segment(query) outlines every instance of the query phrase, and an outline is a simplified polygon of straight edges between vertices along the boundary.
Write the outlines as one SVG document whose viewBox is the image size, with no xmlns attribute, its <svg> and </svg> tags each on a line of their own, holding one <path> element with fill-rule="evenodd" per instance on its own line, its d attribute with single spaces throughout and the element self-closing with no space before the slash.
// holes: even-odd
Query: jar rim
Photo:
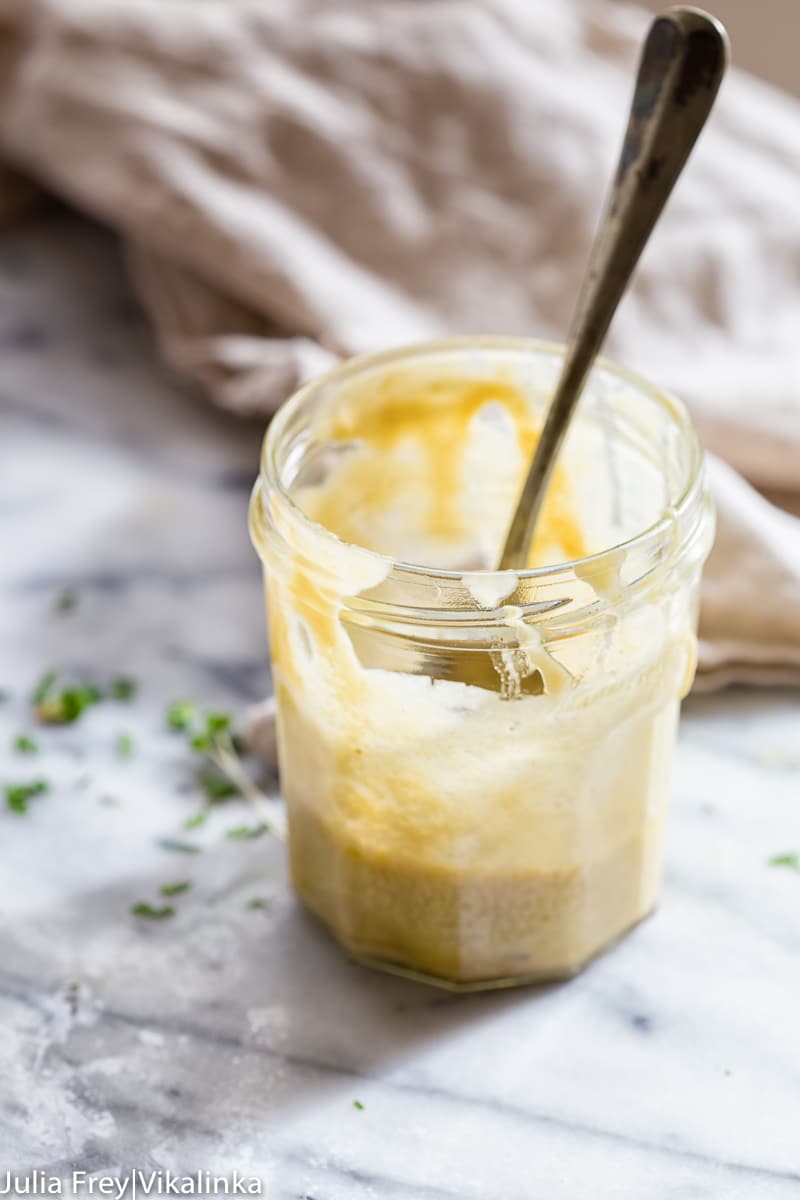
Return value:
<svg viewBox="0 0 800 1200">
<path fill-rule="evenodd" d="M 414 358 L 467 349 L 508 350 L 563 359 L 567 347 L 561 342 L 516 336 L 462 335 L 398 345 L 385 350 L 353 356 L 302 385 L 282 404 L 268 425 L 263 441 L 257 490 L 262 482 L 275 489 L 293 517 L 310 532 L 331 546 L 352 548 L 376 563 L 390 564 L 394 571 L 435 581 L 455 582 L 463 578 L 463 570 L 444 569 L 406 561 L 345 540 L 307 514 L 295 500 L 283 479 L 277 457 L 282 435 L 299 408 L 317 391 L 356 376 L 362 372 Z M 570 573 L 591 574 L 594 567 L 600 570 L 613 556 L 634 551 L 668 535 L 700 498 L 703 490 L 703 450 L 687 409 L 681 400 L 650 382 L 638 373 L 604 356 L 597 356 L 591 372 L 599 368 L 648 396 L 666 410 L 686 439 L 689 458 L 686 483 L 678 499 L 667 507 L 657 520 L 629 538 L 590 555 L 513 571 L 520 582 L 551 580 Z M 498 575 L 497 567 L 471 571 L 470 576 L 487 577 Z"/>
</svg>

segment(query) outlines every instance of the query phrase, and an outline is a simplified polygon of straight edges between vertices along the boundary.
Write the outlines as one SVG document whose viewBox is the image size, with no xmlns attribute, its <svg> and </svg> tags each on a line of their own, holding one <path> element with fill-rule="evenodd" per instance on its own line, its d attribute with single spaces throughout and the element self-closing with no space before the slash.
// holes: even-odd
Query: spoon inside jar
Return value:
<svg viewBox="0 0 800 1200">
<path fill-rule="evenodd" d="M 620 159 L 594 243 L 576 308 L 562 370 L 503 548 L 498 570 L 519 571 L 527 566 L 538 517 L 554 465 L 583 386 L 632 273 L 670 193 L 709 114 L 727 65 L 728 45 L 725 30 L 716 19 L 692 7 L 671 8 L 654 20 L 645 39 Z M 521 612 L 508 645 L 480 649 L 471 640 L 430 642 L 421 660 L 403 637 L 385 638 L 361 621 L 354 606 L 345 623 L 361 664 L 469 684 L 493 691 L 503 691 L 506 674 L 516 675 L 513 692 L 539 693 L 547 689 L 540 671 L 508 670 L 506 659 L 515 655 L 520 636 L 528 627 Z"/>
<path fill-rule="evenodd" d="M 723 26 L 713 17 L 693 7 L 670 8 L 653 21 L 644 44 L 619 162 L 593 246 L 573 319 L 561 375 L 508 530 L 498 570 L 521 570 L 527 566 L 535 530 L 551 474 L 584 384 L 638 260 L 710 112 L 728 62 L 728 40 Z"/>
</svg>

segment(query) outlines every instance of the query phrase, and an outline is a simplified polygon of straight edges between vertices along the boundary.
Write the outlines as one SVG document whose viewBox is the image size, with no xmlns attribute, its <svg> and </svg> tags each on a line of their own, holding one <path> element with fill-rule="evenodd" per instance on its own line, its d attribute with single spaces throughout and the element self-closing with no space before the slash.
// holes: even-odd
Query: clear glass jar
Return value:
<svg viewBox="0 0 800 1200">
<path fill-rule="evenodd" d="M 699 576 L 713 537 L 713 515 L 704 482 L 701 450 L 683 405 L 627 371 L 599 361 L 585 390 L 551 491 L 569 487 L 577 543 L 557 506 L 537 550 L 543 564 L 515 574 L 490 571 L 562 360 L 563 348 L 520 339 L 467 337 L 355 359 L 303 388 L 281 409 L 268 430 L 251 507 L 251 533 L 264 565 L 278 726 L 279 762 L 288 815 L 291 870 L 295 890 L 355 959 L 457 988 L 491 987 L 569 976 L 651 911 L 659 894 L 669 774 L 679 703 L 694 678 Z M 404 560 L 417 544 L 430 562 Z"/>
</svg>

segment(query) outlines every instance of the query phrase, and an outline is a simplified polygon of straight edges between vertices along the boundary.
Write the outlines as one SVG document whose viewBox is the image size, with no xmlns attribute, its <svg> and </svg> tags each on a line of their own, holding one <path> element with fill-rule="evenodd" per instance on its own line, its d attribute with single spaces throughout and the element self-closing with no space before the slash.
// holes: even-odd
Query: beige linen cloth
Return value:
<svg viewBox="0 0 800 1200">
<path fill-rule="evenodd" d="M 623 128 L 645 14 L 599 0 L 0 0 L 0 155 L 6 208 L 18 206 L 26 189 L 13 168 L 116 227 L 128 245 L 131 268 L 167 359 L 230 409 L 270 412 L 300 380 L 347 354 L 447 332 L 500 332 L 563 337 Z M 615 321 L 607 352 L 686 398 L 708 447 L 731 465 L 712 459 L 710 472 L 719 512 L 719 535 L 704 581 L 699 684 L 712 687 L 733 680 L 800 682 L 800 522 L 755 491 L 780 493 L 788 506 L 800 505 L 800 108 L 795 101 L 734 72 Z"/>
</svg>

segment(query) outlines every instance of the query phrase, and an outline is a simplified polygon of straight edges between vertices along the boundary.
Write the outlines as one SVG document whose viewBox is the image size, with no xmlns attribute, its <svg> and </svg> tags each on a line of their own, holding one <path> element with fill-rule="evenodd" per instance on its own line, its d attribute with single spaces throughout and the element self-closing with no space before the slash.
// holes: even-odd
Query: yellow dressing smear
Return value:
<svg viewBox="0 0 800 1200">
<path fill-rule="evenodd" d="M 397 371 L 342 388 L 322 434 L 327 441 L 351 446 L 323 485 L 310 490 L 302 503 L 311 516 L 342 539 L 381 553 L 395 554 L 395 546 L 385 544 L 385 515 L 399 512 L 408 522 L 411 537 L 418 530 L 421 546 L 464 542 L 470 535 L 475 510 L 464 499 L 482 435 L 475 421 L 488 406 L 502 410 L 515 438 L 513 452 L 487 469 L 488 486 L 503 497 L 503 518 L 506 525 L 539 436 L 538 416 L 517 383 L 505 378 L 433 377 Z M 586 543 L 578 521 L 570 483 L 564 468 L 556 465 L 528 563 L 531 567 L 554 561 L 554 554 L 563 561 L 585 556 Z M 480 496 L 481 472 L 471 486 Z M 436 566 L 441 564 L 416 558 L 423 565 Z"/>
<path fill-rule="evenodd" d="M 676 718 L 675 679 L 689 680 L 691 631 L 684 613 L 677 643 L 659 606 L 610 626 L 602 647 L 591 637 L 569 647 L 580 672 L 573 676 L 519 609 L 508 603 L 502 618 L 518 637 L 491 649 L 497 687 L 470 686 L 457 679 L 428 679 L 422 652 L 414 668 L 377 670 L 360 658 L 342 615 L 342 601 L 377 586 L 387 565 L 355 547 L 435 567 L 474 554 L 492 567 L 539 434 L 540 412 L 529 392 L 512 378 L 436 377 L 417 368 L 343 383 L 313 423 L 309 468 L 293 492 L 301 509 L 349 545 L 340 545 L 275 510 L 274 521 L 294 553 L 275 556 L 267 575 L 283 788 L 290 818 L 290 850 L 295 888 L 350 950 L 459 982 L 566 975 L 651 909 L 658 891 L 668 761 Z M 539 565 L 586 555 L 577 495 L 583 460 L 574 453 L 568 469 L 556 466 L 529 563 Z M 491 611 L 513 595 L 514 576 L 457 567 L 477 606 Z M 584 575 L 613 596 L 620 572 L 588 564 Z M 537 672 L 544 684 L 541 696 L 520 686 Z"/>
</svg>

